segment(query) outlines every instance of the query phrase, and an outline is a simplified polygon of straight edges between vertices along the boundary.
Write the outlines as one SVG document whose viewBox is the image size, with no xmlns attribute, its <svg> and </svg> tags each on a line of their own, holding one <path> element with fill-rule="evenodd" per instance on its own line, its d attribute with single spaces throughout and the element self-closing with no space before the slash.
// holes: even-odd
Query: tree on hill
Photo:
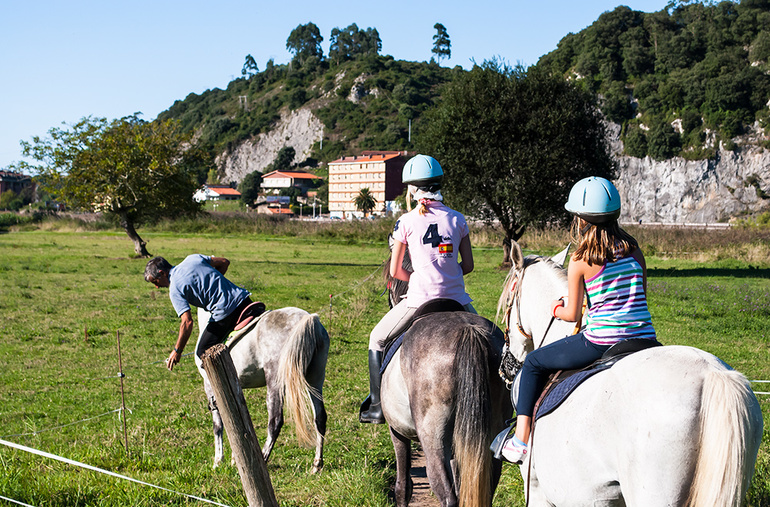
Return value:
<svg viewBox="0 0 770 507">
<path fill-rule="evenodd" d="M 135 254 L 145 257 L 150 256 L 145 243 L 136 231 L 137 226 L 160 218 L 198 213 L 201 206 L 191 198 L 198 185 L 196 174 L 201 161 L 199 149 L 190 145 L 190 136 L 181 134 L 175 121 L 146 122 L 134 115 L 110 121 L 100 118 L 86 117 L 68 129 L 50 128 L 48 138 L 33 137 L 32 142 L 22 142 L 23 155 L 38 161 L 39 165 L 22 164 L 23 168 L 38 173 L 47 189 L 73 209 L 99 211 L 116 218 L 134 244 Z"/>
<path fill-rule="evenodd" d="M 330 40 L 329 58 L 338 64 L 348 60 L 353 60 L 365 55 L 378 55 L 381 50 L 381 42 L 378 31 L 374 28 L 368 28 L 364 30 L 359 29 L 357 25 L 354 23 L 344 29 L 334 28 L 331 33 Z"/>
<path fill-rule="evenodd" d="M 280 171 L 284 171 L 289 170 L 295 167 L 294 163 L 294 159 L 296 155 L 296 152 L 294 148 L 290 146 L 281 148 L 272 163 L 265 168 L 265 172 Z"/>
<path fill-rule="evenodd" d="M 244 65 L 242 69 L 242 75 L 247 78 L 258 73 L 258 67 L 256 62 L 252 55 L 248 54 L 245 58 Z"/>
<path fill-rule="evenodd" d="M 323 59 L 323 52 L 321 46 L 323 39 L 317 26 L 311 22 L 306 25 L 298 25 L 290 34 L 286 42 L 286 48 L 294 55 L 293 60 L 302 66 L 309 57 L 315 57 L 320 60 Z"/>
<path fill-rule="evenodd" d="M 570 34 L 559 42 L 556 50 L 542 57 L 537 65 L 577 80 L 581 85 L 603 96 L 601 107 L 608 119 L 622 125 L 624 133 L 633 133 L 634 137 L 634 155 L 671 156 L 678 154 L 693 158 L 713 156 L 716 150 L 707 148 L 706 139 L 716 134 L 717 140 L 729 143 L 730 139 L 758 121 L 764 129 L 770 124 L 770 113 L 766 105 L 770 90 L 770 2 L 763 0 L 721 1 L 673 0 L 660 12 L 648 13 L 634 11 L 623 5 L 603 14 L 590 26 L 576 34 Z M 636 142 L 644 135 L 638 129 L 647 130 L 662 122 L 671 123 L 680 120 L 691 129 L 682 128 L 680 141 L 669 135 L 646 136 L 645 143 Z M 698 122 L 686 121 L 685 115 L 697 115 Z M 646 145 L 646 152 L 638 151 Z"/>
<path fill-rule="evenodd" d="M 457 76 L 442 95 L 442 101 L 429 115 L 426 128 L 418 140 L 419 151 L 434 156 L 445 169 L 444 187 L 448 200 L 469 216 L 487 220 L 498 219 L 504 231 L 504 263 L 508 263 L 511 241 L 520 239 L 529 225 L 544 225 L 568 220 L 564 205 L 572 185 L 581 178 L 592 175 L 613 178 L 615 167 L 605 140 L 605 126 L 592 96 L 574 84 L 536 68 L 508 67 L 495 61 L 487 61 L 465 74 Z"/>
<path fill-rule="evenodd" d="M 353 201 L 355 206 L 357 210 L 363 212 L 365 218 L 370 213 L 373 211 L 376 206 L 377 202 L 376 198 L 370 192 L 369 188 L 362 188 L 356 196 Z"/>
<path fill-rule="evenodd" d="M 450 38 L 444 25 L 440 23 L 436 23 L 434 26 L 436 33 L 433 37 L 434 44 L 432 49 L 432 53 L 435 54 L 438 62 L 445 58 L 447 59 L 451 58 L 451 43 Z"/>
<path fill-rule="evenodd" d="M 253 171 L 245 176 L 239 185 L 238 189 L 241 194 L 241 201 L 246 205 L 250 207 L 254 207 L 254 204 L 261 192 L 262 174 L 258 171 Z"/>
</svg>

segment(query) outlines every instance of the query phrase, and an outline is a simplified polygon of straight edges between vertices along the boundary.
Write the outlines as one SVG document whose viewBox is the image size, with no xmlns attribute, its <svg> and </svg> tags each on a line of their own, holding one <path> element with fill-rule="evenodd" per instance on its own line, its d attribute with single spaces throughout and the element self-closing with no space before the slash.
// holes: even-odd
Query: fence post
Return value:
<svg viewBox="0 0 770 507">
<path fill-rule="evenodd" d="M 248 410 L 232 359 L 225 344 L 218 344 L 206 351 L 201 358 L 215 397 L 238 469 L 244 491 L 250 507 L 267 506 L 274 507 L 278 506 L 268 472 Z"/>
</svg>

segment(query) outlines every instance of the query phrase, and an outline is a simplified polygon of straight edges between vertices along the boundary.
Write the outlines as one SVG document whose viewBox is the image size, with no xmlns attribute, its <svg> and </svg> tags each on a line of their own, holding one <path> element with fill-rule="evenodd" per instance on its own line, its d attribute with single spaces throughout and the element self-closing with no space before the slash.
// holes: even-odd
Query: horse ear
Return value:
<svg viewBox="0 0 770 507">
<path fill-rule="evenodd" d="M 523 256 L 521 248 L 516 241 L 512 240 L 511 243 L 511 249 L 510 256 L 512 264 L 518 269 L 521 269 L 523 266 Z"/>
<path fill-rule="evenodd" d="M 565 262 L 571 246 L 571 242 L 565 249 L 551 258 L 558 266 L 564 267 Z"/>
</svg>

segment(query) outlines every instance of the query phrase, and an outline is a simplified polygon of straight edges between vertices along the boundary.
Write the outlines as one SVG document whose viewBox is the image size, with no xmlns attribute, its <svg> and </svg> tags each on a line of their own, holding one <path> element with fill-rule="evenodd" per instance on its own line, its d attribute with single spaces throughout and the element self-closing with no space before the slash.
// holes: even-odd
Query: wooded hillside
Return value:
<svg viewBox="0 0 770 507">
<path fill-rule="evenodd" d="M 679 155 L 694 161 L 714 157 L 720 145 L 732 150 L 737 135 L 758 134 L 752 141 L 770 148 L 763 131 L 770 119 L 767 102 L 770 97 L 770 0 L 744 0 L 740 2 L 721 2 L 676 0 L 659 13 L 643 13 L 621 6 L 600 16 L 595 23 L 578 33 L 565 35 L 553 52 L 543 56 L 536 65 L 578 82 L 596 94 L 597 102 L 608 119 L 621 125 L 626 155 L 664 160 Z M 461 68 L 447 69 L 434 62 L 406 62 L 379 54 L 380 41 L 376 29 L 359 30 L 355 25 L 332 33 L 331 53 L 326 58 L 320 50 L 320 37 L 313 23 L 298 26 L 286 42 L 296 57 L 287 65 L 275 65 L 271 59 L 261 72 L 249 54 L 241 77 L 231 82 L 225 90 L 215 89 L 185 97 L 159 116 L 159 120 L 177 118 L 185 128 L 198 132 L 212 162 L 217 155 L 226 154 L 244 141 L 271 130 L 284 111 L 308 108 L 324 123 L 323 143 L 315 143 L 312 156 L 304 164 L 312 166 L 361 149 L 409 149 L 420 135 L 421 117 L 440 99 L 442 86 L 466 71 Z"/>
</svg>

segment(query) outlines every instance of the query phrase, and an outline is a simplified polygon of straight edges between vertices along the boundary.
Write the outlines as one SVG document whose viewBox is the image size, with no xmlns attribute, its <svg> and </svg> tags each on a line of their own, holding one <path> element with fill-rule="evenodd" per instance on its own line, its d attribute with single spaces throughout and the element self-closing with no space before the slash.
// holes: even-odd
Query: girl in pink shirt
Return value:
<svg viewBox="0 0 770 507">
<path fill-rule="evenodd" d="M 413 198 L 421 204 L 417 208 L 401 216 L 394 226 L 393 236 L 394 242 L 390 267 L 391 276 L 410 283 L 406 297 L 388 312 L 371 332 L 369 346 L 370 394 L 361 406 L 359 420 L 366 423 L 385 423 L 380 403 L 380 369 L 382 358 L 382 344 L 390 337 L 402 333 L 411 321 L 418 307 L 431 299 L 444 298 L 456 300 L 469 311 L 476 313 L 465 290 L 463 276 L 473 270 L 474 266 L 468 227 L 464 216 L 443 204 L 440 189 L 443 172 L 438 162 L 430 156 L 418 155 L 408 161 L 404 167 L 402 181 L 409 184 L 407 199 Z M 402 268 L 402 261 L 408 248 L 414 271 L 410 273 Z"/>
</svg>

